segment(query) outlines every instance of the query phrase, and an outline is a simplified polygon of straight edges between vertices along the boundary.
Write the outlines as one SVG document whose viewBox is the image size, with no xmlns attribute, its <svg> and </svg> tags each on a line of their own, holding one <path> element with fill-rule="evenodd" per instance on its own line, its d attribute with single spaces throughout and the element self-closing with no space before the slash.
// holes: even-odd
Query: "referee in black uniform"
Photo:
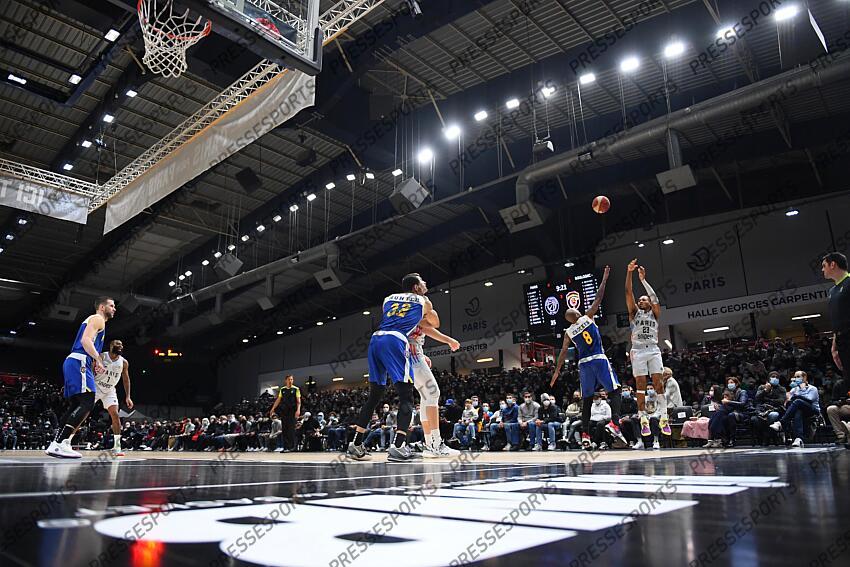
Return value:
<svg viewBox="0 0 850 567">
<path fill-rule="evenodd" d="M 293 384 L 294 380 L 294 376 L 288 374 L 285 378 L 285 384 L 280 388 L 278 396 L 273 405 L 270 411 L 270 415 L 275 413 L 275 410 L 280 406 L 280 414 L 282 425 L 282 436 L 285 451 L 295 451 L 296 439 L 295 433 L 296 427 L 296 420 L 300 417 L 301 401 L 301 396 L 299 388 Z"/>
<path fill-rule="evenodd" d="M 848 274 L 848 262 L 845 255 L 837 252 L 830 252 L 822 258 L 822 271 L 825 278 L 833 280 L 835 284 L 829 291 L 828 308 L 834 334 L 832 349 L 833 360 L 846 379 L 850 368 L 850 274 Z"/>
</svg>

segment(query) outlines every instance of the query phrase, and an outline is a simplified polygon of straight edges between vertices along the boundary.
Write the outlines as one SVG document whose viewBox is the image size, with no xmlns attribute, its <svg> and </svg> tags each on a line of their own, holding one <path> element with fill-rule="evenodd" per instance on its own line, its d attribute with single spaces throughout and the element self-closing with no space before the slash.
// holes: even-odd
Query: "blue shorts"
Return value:
<svg viewBox="0 0 850 567">
<path fill-rule="evenodd" d="M 607 358 L 601 358 L 584 362 L 579 364 L 579 375 L 581 387 L 581 394 L 583 398 L 592 397 L 596 390 L 603 388 L 606 392 L 610 392 L 620 387 L 617 377 Z"/>
<path fill-rule="evenodd" d="M 75 358 L 66 358 L 63 364 L 64 386 L 64 397 L 68 398 L 76 394 L 88 392 L 94 392 L 96 388 L 95 384 L 94 373 L 87 363 Z"/>
<path fill-rule="evenodd" d="M 405 382 L 413 383 L 412 367 L 409 359 L 410 355 L 408 343 L 394 335 L 373 335 L 370 341 L 368 352 L 369 381 L 383 386 L 387 385 L 387 376 L 391 379 L 392 383 Z"/>
</svg>

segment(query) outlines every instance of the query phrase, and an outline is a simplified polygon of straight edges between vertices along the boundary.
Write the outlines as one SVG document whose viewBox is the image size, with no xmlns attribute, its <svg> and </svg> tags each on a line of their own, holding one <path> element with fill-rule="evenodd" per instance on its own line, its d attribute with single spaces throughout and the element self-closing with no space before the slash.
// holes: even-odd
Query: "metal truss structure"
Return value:
<svg viewBox="0 0 850 567">
<path fill-rule="evenodd" d="M 265 60 L 258 64 L 151 147 L 140 155 L 103 185 L 99 185 L 38 168 L 0 159 L 0 173 L 6 173 L 13 177 L 46 185 L 90 198 L 89 212 L 94 211 L 120 192 L 128 185 L 169 154 L 180 147 L 195 135 L 218 119 L 265 84 L 286 70 L 275 63 Z M 324 33 L 324 46 L 342 33 L 353 23 L 381 4 L 384 0 L 341 0 L 319 17 L 319 24 Z M 300 17 L 288 12 L 282 14 L 280 5 L 264 0 L 248 0 L 253 4 L 264 9 L 274 4 L 279 14 L 284 15 L 284 21 L 296 20 Z M 310 23 L 301 21 L 304 26 Z"/>
</svg>

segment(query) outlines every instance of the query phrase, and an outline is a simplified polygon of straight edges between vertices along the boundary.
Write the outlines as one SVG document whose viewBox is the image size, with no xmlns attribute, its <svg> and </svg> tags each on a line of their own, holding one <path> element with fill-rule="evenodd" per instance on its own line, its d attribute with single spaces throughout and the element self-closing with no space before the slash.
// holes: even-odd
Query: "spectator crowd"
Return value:
<svg viewBox="0 0 850 567">
<path fill-rule="evenodd" d="M 846 424 L 850 419 L 850 388 L 833 364 L 828 339 L 809 335 L 804 344 L 782 339 L 750 341 L 664 353 L 665 370 L 661 385 L 647 387 L 645 407 L 639 411 L 630 367 L 622 344 L 609 347 L 612 364 L 624 385 L 620 427 L 630 447 L 641 449 L 673 445 L 673 435 L 683 443 L 713 447 L 733 446 L 746 436 L 753 444 L 788 443 L 798 447 L 821 432 L 834 434 L 837 443 L 850 442 Z M 463 376 L 435 370 L 443 396 L 440 409 L 440 431 L 453 447 L 486 450 L 550 450 L 578 448 L 582 414 L 576 362 L 568 361 L 555 388 L 549 388 L 553 367 L 541 366 L 490 373 L 476 372 Z M 122 447 L 126 450 L 205 451 L 343 451 L 354 431 L 354 420 L 368 394 L 366 387 L 321 390 L 303 393 L 294 436 L 286 435 L 279 415 L 270 411 L 276 398 L 269 392 L 210 415 L 172 420 L 123 420 Z M 7 376 L 0 384 L 0 414 L 3 449 L 44 448 L 53 434 L 64 403 L 60 387 L 45 379 Z M 370 421 L 365 445 L 372 450 L 385 450 L 393 441 L 397 420 L 397 400 L 390 389 L 385 400 Z M 98 407 L 73 438 L 74 445 L 91 449 L 108 449 L 112 441 L 108 414 Z M 598 449 L 623 446 L 604 429 L 612 413 L 602 390 L 594 396 L 589 433 Z M 412 442 L 423 439 L 417 404 L 408 439 Z"/>
</svg>

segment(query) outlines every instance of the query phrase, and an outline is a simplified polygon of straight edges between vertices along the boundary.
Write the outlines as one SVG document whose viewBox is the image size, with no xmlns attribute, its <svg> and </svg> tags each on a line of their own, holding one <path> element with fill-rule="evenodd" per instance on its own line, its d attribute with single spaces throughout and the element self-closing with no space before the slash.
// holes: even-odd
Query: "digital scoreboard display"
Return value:
<svg viewBox="0 0 850 567">
<path fill-rule="evenodd" d="M 597 277 L 591 273 L 579 275 L 568 277 L 563 281 L 551 281 L 525 285 L 524 290 L 527 309 L 529 331 L 533 334 L 547 334 L 553 332 L 560 332 L 568 326 L 563 313 L 570 308 L 578 309 L 583 315 L 595 299 L 599 283 Z M 602 315 L 602 310 L 600 306 L 597 317 Z"/>
</svg>

